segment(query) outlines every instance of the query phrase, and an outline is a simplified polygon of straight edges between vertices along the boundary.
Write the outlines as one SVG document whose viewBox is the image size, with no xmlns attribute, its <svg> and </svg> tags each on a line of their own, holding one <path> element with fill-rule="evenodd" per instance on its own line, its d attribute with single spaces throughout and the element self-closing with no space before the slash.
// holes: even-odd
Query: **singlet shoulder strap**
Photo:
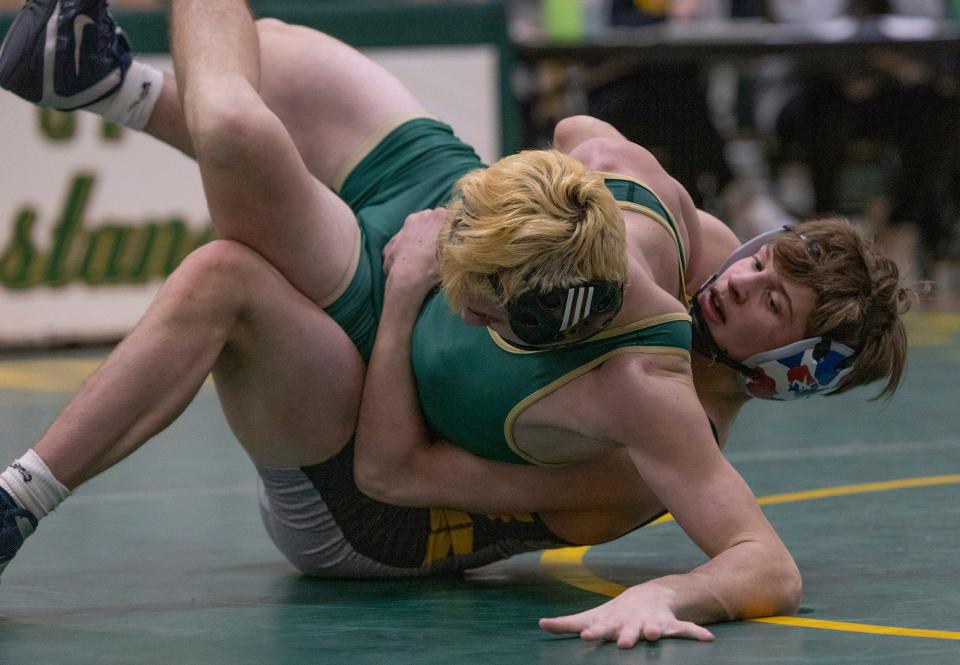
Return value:
<svg viewBox="0 0 960 665">
<path fill-rule="evenodd" d="M 599 172 L 604 178 L 605 185 L 614 197 L 621 209 L 630 210 L 641 213 L 659 224 L 671 237 L 677 249 L 678 256 L 680 292 L 678 296 L 684 306 L 689 307 L 689 300 L 684 287 L 687 261 L 684 248 L 676 219 L 657 194 L 648 186 L 639 180 L 630 176 L 606 172 Z"/>
</svg>

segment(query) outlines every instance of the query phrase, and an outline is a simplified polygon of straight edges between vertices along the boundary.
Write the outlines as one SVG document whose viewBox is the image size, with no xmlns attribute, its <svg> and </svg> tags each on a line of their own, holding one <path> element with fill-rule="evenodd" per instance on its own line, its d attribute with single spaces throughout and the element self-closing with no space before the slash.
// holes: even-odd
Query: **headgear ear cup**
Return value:
<svg viewBox="0 0 960 665">
<path fill-rule="evenodd" d="M 836 389 L 853 369 L 852 359 L 855 355 L 855 351 L 843 344 L 827 338 L 817 337 L 802 340 L 786 346 L 752 356 L 742 362 L 756 375 L 751 378 L 738 373 L 738 379 L 741 386 L 750 396 L 779 400 L 789 400 L 801 397 L 806 397 Z M 764 377 L 765 387 L 758 391 L 752 388 L 759 385 L 754 378 L 758 374 Z"/>
<path fill-rule="evenodd" d="M 506 304 L 508 319 L 512 332 L 523 344 L 535 347 L 554 345 L 589 337 L 605 327 L 621 309 L 623 301 L 623 285 L 601 280 L 593 280 L 568 287 L 562 287 L 545 292 L 527 291 Z"/>
</svg>

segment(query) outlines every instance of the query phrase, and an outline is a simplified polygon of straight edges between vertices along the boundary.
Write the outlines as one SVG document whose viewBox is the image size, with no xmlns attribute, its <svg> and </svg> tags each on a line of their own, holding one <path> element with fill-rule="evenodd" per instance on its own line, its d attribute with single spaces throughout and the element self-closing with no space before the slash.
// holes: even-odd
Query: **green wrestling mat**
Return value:
<svg viewBox="0 0 960 665">
<path fill-rule="evenodd" d="M 889 405 L 864 402 L 869 392 L 794 404 L 749 406 L 733 434 L 728 455 L 766 505 L 765 511 L 797 559 L 806 581 L 802 609 L 796 617 L 715 625 L 716 642 L 708 644 L 668 640 L 624 653 L 614 647 L 541 633 L 535 623 L 539 617 L 577 612 L 599 603 L 625 585 L 692 567 L 704 559 L 673 522 L 655 524 L 608 545 L 518 557 L 470 575 L 468 579 L 374 582 L 320 581 L 299 576 L 270 544 L 257 514 L 254 470 L 226 428 L 213 391 L 207 388 L 172 428 L 110 473 L 86 485 L 44 522 L 3 576 L 0 588 L 0 664 L 257 663 L 417 664 L 426 663 L 656 663 L 660 665 L 810 663 L 945 665 L 960 662 L 960 425 L 954 372 L 960 370 L 960 316 L 921 314 L 910 317 L 912 349 L 906 382 Z M 0 453 L 8 461 L 32 443 L 103 354 L 72 352 L 0 358 Z"/>
</svg>

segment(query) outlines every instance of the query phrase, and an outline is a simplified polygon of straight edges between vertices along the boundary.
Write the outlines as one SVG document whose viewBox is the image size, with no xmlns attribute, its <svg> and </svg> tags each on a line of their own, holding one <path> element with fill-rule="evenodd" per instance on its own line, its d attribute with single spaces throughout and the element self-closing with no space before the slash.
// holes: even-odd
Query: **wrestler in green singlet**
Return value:
<svg viewBox="0 0 960 665">
<path fill-rule="evenodd" d="M 583 342 L 559 348 L 532 352 L 515 348 L 487 328 L 467 325 L 448 305 L 441 292 L 428 297 L 414 330 L 412 359 L 420 401 L 428 424 L 437 434 L 479 456 L 515 463 L 545 464 L 521 450 L 512 437 L 512 424 L 526 407 L 614 355 L 629 352 L 674 353 L 688 358 L 691 340 L 690 318 L 680 313 L 657 316 L 605 331 Z M 440 205 L 449 200 L 454 183 L 467 171 L 484 167 L 472 149 L 455 137 L 449 127 L 430 118 L 418 118 L 399 125 L 362 158 L 346 177 L 339 194 L 356 213 L 362 232 L 360 254 L 355 275 L 343 295 L 326 309 L 351 337 L 365 359 L 369 359 L 383 302 L 384 280 L 381 251 L 410 213 Z M 659 223 L 671 235 L 678 251 L 681 278 L 687 264 L 675 219 L 653 192 L 634 179 L 605 173 L 605 184 L 622 208 L 639 212 Z"/>
</svg>

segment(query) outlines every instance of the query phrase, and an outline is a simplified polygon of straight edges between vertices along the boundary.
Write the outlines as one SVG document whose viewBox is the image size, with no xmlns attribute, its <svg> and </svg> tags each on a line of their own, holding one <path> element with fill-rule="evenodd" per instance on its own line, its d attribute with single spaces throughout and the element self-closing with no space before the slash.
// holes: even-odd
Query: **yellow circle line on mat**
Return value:
<svg viewBox="0 0 960 665">
<path fill-rule="evenodd" d="M 80 358 L 82 359 L 38 360 L 20 360 L 0 361 L 0 390 L 14 390 L 32 393 L 70 394 L 77 390 L 82 384 L 103 362 L 103 358 Z M 209 376 L 203 386 L 212 387 L 212 380 Z"/>
<path fill-rule="evenodd" d="M 943 475 L 885 481 L 803 491 L 771 495 L 758 499 L 758 504 L 762 506 L 813 500 L 842 496 L 911 488 L 960 483 L 960 473 Z M 673 521 L 672 515 L 666 514 L 654 521 L 651 525 Z"/>
<path fill-rule="evenodd" d="M 624 591 L 627 587 L 600 578 L 587 569 L 582 561 L 591 546 L 582 546 L 543 551 L 540 562 L 552 576 L 569 585 L 604 596 L 615 597 Z M 771 505 L 891 490 L 951 484 L 960 484 L 960 474 L 950 474 L 852 485 L 772 495 L 758 499 L 759 505 Z M 756 622 L 799 627 L 872 634 L 953 640 L 960 640 L 960 631 L 931 630 L 824 620 L 787 616 L 777 616 L 749 620 Z M 650 524 L 657 524 L 673 520 L 669 514 Z"/>
</svg>

